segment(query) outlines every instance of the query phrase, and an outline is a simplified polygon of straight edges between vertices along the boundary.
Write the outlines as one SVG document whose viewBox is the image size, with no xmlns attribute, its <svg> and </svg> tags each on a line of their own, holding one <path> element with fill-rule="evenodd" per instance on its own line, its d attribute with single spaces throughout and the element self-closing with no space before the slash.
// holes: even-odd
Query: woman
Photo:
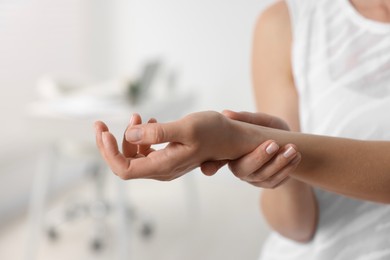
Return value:
<svg viewBox="0 0 390 260">
<path fill-rule="evenodd" d="M 103 123 L 97 123 L 97 142 L 104 157 L 114 171 L 123 178 L 151 178 L 165 180 L 176 178 L 201 164 L 206 173 L 211 174 L 227 160 L 236 176 L 258 186 L 266 184 L 270 187 L 280 185 L 277 189 L 263 191 L 261 202 L 264 215 L 275 231 L 263 248 L 263 259 L 389 259 L 390 253 L 387 229 L 390 225 L 390 207 L 376 202 L 389 203 L 390 165 L 389 159 L 390 146 L 389 142 L 368 141 L 374 139 L 390 140 L 390 121 L 386 111 L 390 111 L 389 37 L 390 27 L 384 3 L 389 1 L 360 1 L 292 0 L 276 3 L 263 13 L 256 28 L 254 47 L 254 85 L 259 110 L 282 118 L 290 126 L 291 132 L 261 127 L 254 124 L 289 130 L 283 122 L 263 114 L 225 113 L 236 122 L 213 112 L 197 113 L 167 124 L 152 124 L 133 126 L 140 123 L 140 118 L 136 115 L 127 132 L 123 144 L 123 154 L 119 152 L 115 140 Z M 166 148 L 158 151 L 152 151 L 149 144 L 169 142 Z M 277 142 L 282 148 L 280 152 L 274 149 Z M 367 140 L 363 141 L 348 139 L 344 137 Z M 296 152 L 296 147 L 288 143 L 294 143 L 301 153 Z M 316 134 L 302 134 L 297 131 Z"/>
<path fill-rule="evenodd" d="M 390 1 L 378 1 L 342 0 L 332 1 L 288 0 L 273 5 L 262 14 L 258 22 L 255 33 L 253 64 L 254 87 L 259 110 L 278 116 L 286 121 L 292 130 L 318 134 L 363 139 L 390 140 L 390 118 L 386 111 L 390 111 Z M 386 228 L 390 226 L 390 206 L 356 200 L 323 191 L 312 187 L 298 178 L 291 178 L 288 182 L 274 190 L 264 190 L 261 199 L 261 205 L 264 215 L 273 229 L 277 231 L 266 244 L 263 251 L 263 259 L 390 259 L 388 232 Z M 365 173 L 367 182 L 383 181 L 372 166 L 373 171 Z M 245 162 L 250 164 L 255 161 L 248 157 L 237 163 L 237 169 L 244 167 Z M 364 164 L 379 164 L 383 162 L 367 158 Z M 370 200 L 370 198 L 346 192 L 342 194 Z M 246 175 L 254 172 L 241 169 L 241 174 Z M 343 151 L 334 151 L 338 156 L 343 156 Z M 356 179 L 346 179 L 345 182 L 356 182 Z M 350 163 L 360 163 L 351 158 Z M 256 174 L 261 174 L 261 166 Z M 390 171 L 382 173 L 390 175 Z"/>
</svg>

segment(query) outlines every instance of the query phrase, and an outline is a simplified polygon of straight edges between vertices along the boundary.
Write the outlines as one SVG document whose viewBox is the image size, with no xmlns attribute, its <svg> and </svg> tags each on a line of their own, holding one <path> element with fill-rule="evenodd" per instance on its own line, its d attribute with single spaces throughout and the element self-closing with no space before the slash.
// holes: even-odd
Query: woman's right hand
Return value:
<svg viewBox="0 0 390 260">
<path fill-rule="evenodd" d="M 263 188 L 275 188 L 281 185 L 287 181 L 291 172 L 293 172 L 301 160 L 301 154 L 297 150 L 296 146 L 291 143 L 280 148 L 274 140 L 269 140 L 263 143 L 252 152 L 236 160 L 230 161 L 228 164 L 229 168 L 236 177 L 255 186 Z"/>
</svg>

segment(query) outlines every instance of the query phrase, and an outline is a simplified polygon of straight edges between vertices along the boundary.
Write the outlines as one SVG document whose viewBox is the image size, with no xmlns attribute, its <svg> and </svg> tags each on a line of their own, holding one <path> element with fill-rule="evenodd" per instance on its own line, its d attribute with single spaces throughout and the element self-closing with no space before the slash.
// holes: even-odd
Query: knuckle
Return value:
<svg viewBox="0 0 390 260">
<path fill-rule="evenodd" d="M 268 177 L 264 176 L 260 176 L 256 178 L 256 181 L 260 182 L 267 183 L 268 179 L 267 181 Z"/>
<path fill-rule="evenodd" d="M 158 143 L 161 143 L 164 139 L 165 141 L 165 132 L 163 128 L 159 126 L 154 127 L 156 128 L 152 128 L 154 129 L 153 136 L 153 140 Z"/>
<path fill-rule="evenodd" d="M 245 174 L 244 172 L 236 170 L 236 171 L 233 172 L 234 175 L 238 178 L 245 181 L 248 179 L 248 174 Z"/>
<path fill-rule="evenodd" d="M 129 178 L 128 174 L 124 172 L 120 171 L 118 172 L 114 172 L 117 176 L 123 180 L 128 180 Z"/>
<path fill-rule="evenodd" d="M 158 176 L 153 178 L 153 179 L 160 181 L 168 181 L 166 177 L 162 176 Z"/>
<path fill-rule="evenodd" d="M 256 166 L 257 168 L 261 168 L 263 166 L 268 162 L 269 162 L 274 155 L 274 153 L 272 154 L 268 154 L 266 151 L 267 148 L 263 146 L 260 146 L 252 153 L 248 156 L 251 156 L 250 159 Z"/>
<path fill-rule="evenodd" d="M 281 181 L 277 178 L 275 178 L 270 180 L 269 180 L 268 184 L 271 189 L 272 187 L 272 189 L 277 187 L 277 186 L 280 182 Z"/>
<path fill-rule="evenodd" d="M 278 187 L 281 183 L 282 180 L 278 179 L 271 179 L 273 180 L 269 180 L 267 183 L 268 188 L 270 189 L 274 189 Z"/>
<path fill-rule="evenodd" d="M 253 174 L 253 179 L 257 181 L 258 182 L 265 182 L 270 178 L 271 174 L 269 173 L 262 172 L 258 172 Z"/>
<path fill-rule="evenodd" d="M 127 171 L 122 169 L 120 170 L 115 171 L 118 173 L 116 175 L 122 179 L 123 180 L 127 180 L 131 179 L 131 176 L 130 171 Z"/>
<path fill-rule="evenodd" d="M 242 173 L 241 175 L 239 170 L 238 170 L 239 168 L 236 163 L 232 162 L 229 162 L 228 167 L 231 172 L 237 177 L 243 176 L 242 175 Z"/>
<path fill-rule="evenodd" d="M 260 146 L 261 147 L 257 147 L 259 148 L 255 150 L 254 155 L 256 160 L 263 160 L 264 158 L 268 158 L 272 156 L 270 155 L 266 152 L 266 147 Z"/>
<path fill-rule="evenodd" d="M 294 156 L 296 157 L 292 159 L 291 164 L 294 165 L 295 168 L 300 162 L 302 158 L 302 155 L 299 153 L 296 154 L 298 155 Z"/>
<path fill-rule="evenodd" d="M 156 179 L 160 181 L 167 182 L 169 182 L 175 179 L 175 176 L 171 175 L 161 175 L 155 178 Z"/>
<path fill-rule="evenodd" d="M 282 172 L 270 180 L 270 182 L 274 188 L 276 188 L 283 184 L 286 179 L 287 177 L 288 179 L 288 173 L 289 172 L 286 171 Z"/>
<path fill-rule="evenodd" d="M 261 185 L 261 187 L 268 189 L 272 188 L 272 186 L 267 182 L 262 182 Z"/>
</svg>

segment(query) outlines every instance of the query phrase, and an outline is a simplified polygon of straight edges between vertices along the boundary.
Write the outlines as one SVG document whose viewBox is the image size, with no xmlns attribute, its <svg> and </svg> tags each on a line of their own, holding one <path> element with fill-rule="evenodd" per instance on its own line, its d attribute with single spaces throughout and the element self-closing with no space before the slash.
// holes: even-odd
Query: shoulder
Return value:
<svg viewBox="0 0 390 260">
<path fill-rule="evenodd" d="M 260 15 L 257 22 L 257 26 L 263 25 L 266 26 L 272 27 L 289 25 L 290 21 L 290 19 L 289 10 L 286 1 L 277 1 L 277 2 L 267 7 Z"/>
<path fill-rule="evenodd" d="M 328 4 L 325 0 L 280 0 L 275 2 L 269 6 L 261 13 L 259 18 L 257 22 L 258 25 L 267 26 L 282 27 L 280 28 L 286 27 L 290 28 L 293 27 L 302 20 L 306 20 L 310 13 L 312 13 L 315 9 L 320 8 Z"/>
<path fill-rule="evenodd" d="M 285 1 L 278 1 L 265 9 L 259 16 L 256 23 L 254 33 L 255 47 L 259 47 L 263 45 L 266 49 L 270 50 L 271 47 L 277 49 L 274 51 L 278 52 L 289 49 L 292 37 L 290 20 L 289 11 L 287 5 Z"/>
<path fill-rule="evenodd" d="M 321 8 L 327 4 L 326 0 L 279 0 L 270 5 L 261 12 L 256 23 L 254 32 L 255 40 L 262 41 L 266 40 L 281 47 L 285 47 L 290 48 L 292 40 L 299 36 L 301 29 L 312 22 L 312 13 L 319 8 Z"/>
<path fill-rule="evenodd" d="M 289 37 L 291 33 L 291 29 L 290 18 L 288 7 L 285 1 L 278 1 L 265 9 L 259 16 L 256 23 L 255 30 L 255 35 L 259 36 L 263 35 L 269 37 L 275 37 L 280 39 L 280 37 Z"/>
</svg>

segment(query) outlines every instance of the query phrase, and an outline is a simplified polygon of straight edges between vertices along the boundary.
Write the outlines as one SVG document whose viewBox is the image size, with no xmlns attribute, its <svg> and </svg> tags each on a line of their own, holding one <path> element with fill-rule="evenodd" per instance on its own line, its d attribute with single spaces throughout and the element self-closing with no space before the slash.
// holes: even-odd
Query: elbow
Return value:
<svg viewBox="0 0 390 260">
<path fill-rule="evenodd" d="M 266 214 L 265 213 L 265 217 L 268 223 L 273 230 L 278 233 L 282 236 L 290 240 L 300 243 L 310 243 L 314 239 L 317 229 L 317 217 L 306 218 L 305 221 L 300 221 L 298 220 L 294 221 L 283 219 L 283 220 L 275 216 L 271 217 Z"/>
<path fill-rule="evenodd" d="M 385 185 L 381 185 L 380 188 L 374 188 L 372 189 L 377 191 L 377 193 L 378 202 L 385 204 L 390 204 L 390 191 L 389 187 L 390 183 L 390 180 L 386 180 L 386 182 L 382 183 Z"/>
<path fill-rule="evenodd" d="M 369 201 L 382 204 L 390 204 L 390 192 L 389 188 L 390 182 L 383 182 L 387 184 L 385 185 L 376 185 L 376 186 L 367 188 L 361 189 L 353 193 L 348 193 L 344 194 L 355 199 L 361 199 L 359 200 Z"/>
<path fill-rule="evenodd" d="M 295 242 L 304 244 L 309 243 L 313 240 L 314 237 L 316 232 L 315 231 L 316 229 L 314 228 L 310 230 L 306 229 L 296 228 L 298 229 L 290 230 L 276 230 L 278 233 L 284 237 L 289 239 Z"/>
<path fill-rule="evenodd" d="M 293 240 L 296 242 L 304 244 L 309 243 L 312 241 L 315 235 L 315 232 L 311 232 L 313 233 L 299 234 L 291 238 Z"/>
<path fill-rule="evenodd" d="M 390 204 L 390 192 L 386 191 L 387 192 L 383 194 L 379 194 L 376 198 L 373 198 L 374 203 L 375 202 L 378 202 L 384 204 Z"/>
</svg>

